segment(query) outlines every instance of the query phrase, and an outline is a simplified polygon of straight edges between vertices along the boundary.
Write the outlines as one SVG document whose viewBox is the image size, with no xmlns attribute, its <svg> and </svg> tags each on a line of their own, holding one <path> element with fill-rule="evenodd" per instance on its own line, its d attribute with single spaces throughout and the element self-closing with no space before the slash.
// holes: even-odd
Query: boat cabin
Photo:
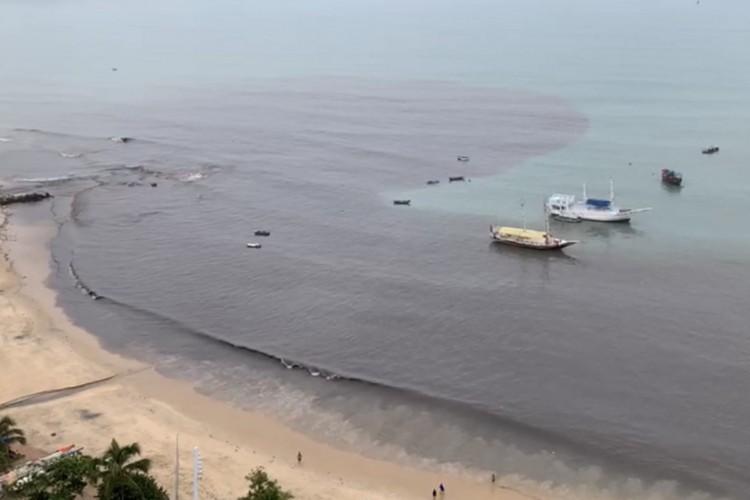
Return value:
<svg viewBox="0 0 750 500">
<path fill-rule="evenodd" d="M 575 196 L 571 195 L 561 194 L 554 194 L 549 198 L 548 203 L 548 209 L 554 212 L 561 212 L 569 210 L 575 203 Z"/>
<path fill-rule="evenodd" d="M 548 241 L 548 237 L 547 233 L 540 231 L 511 227 L 501 227 L 496 230 L 497 236 L 501 239 L 540 244 L 544 244 Z"/>
<path fill-rule="evenodd" d="M 610 208 L 611 203 L 609 200 L 601 199 L 587 198 L 585 204 L 593 208 L 606 209 Z"/>
</svg>

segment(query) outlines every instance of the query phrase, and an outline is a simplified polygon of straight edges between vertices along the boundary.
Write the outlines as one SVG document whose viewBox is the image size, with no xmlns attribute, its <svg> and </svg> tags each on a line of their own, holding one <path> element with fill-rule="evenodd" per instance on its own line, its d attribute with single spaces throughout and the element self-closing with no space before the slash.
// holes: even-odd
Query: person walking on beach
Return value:
<svg viewBox="0 0 750 500">
<path fill-rule="evenodd" d="M 302 456 L 301 452 L 298 452 L 297 457 L 298 465 L 301 465 L 302 460 Z"/>
<path fill-rule="evenodd" d="M 433 488 L 432 495 L 432 496 L 434 500 L 437 496 L 437 491 L 434 489 Z"/>
<path fill-rule="evenodd" d="M 494 472 L 493 474 L 492 472 L 491 479 L 492 484 L 495 484 L 496 480 L 496 476 Z"/>
<path fill-rule="evenodd" d="M 443 484 L 441 483 L 439 486 L 440 493 L 442 496 L 445 492 L 445 488 Z"/>
</svg>

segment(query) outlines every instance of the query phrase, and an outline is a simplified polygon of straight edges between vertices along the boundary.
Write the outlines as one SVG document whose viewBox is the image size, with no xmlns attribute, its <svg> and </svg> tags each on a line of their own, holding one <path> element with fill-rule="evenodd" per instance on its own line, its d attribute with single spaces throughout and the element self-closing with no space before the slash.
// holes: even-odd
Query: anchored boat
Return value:
<svg viewBox="0 0 750 500">
<path fill-rule="evenodd" d="M 506 226 L 494 226 L 490 225 L 490 236 L 496 242 L 503 244 L 524 248 L 539 250 L 559 250 L 577 243 L 577 241 L 571 240 L 566 240 L 552 236 L 549 227 L 549 218 L 545 216 L 546 226 L 546 231 L 531 230 L 526 228 L 525 214 L 523 220 L 523 228 L 510 227 Z"/>
<path fill-rule="evenodd" d="M 582 220 L 602 222 L 628 222 L 634 214 L 651 210 L 651 208 L 642 208 L 630 209 L 620 208 L 614 205 L 614 184 L 610 180 L 610 199 L 587 198 L 586 185 L 583 186 L 583 197 L 578 201 L 574 195 L 560 194 L 554 194 L 547 200 L 546 209 L 553 217 L 564 220 Z"/>
<path fill-rule="evenodd" d="M 702 152 L 704 154 L 713 154 L 719 152 L 719 147 L 715 146 L 710 146 L 710 147 L 703 149 Z"/>
<path fill-rule="evenodd" d="M 682 182 L 682 174 L 670 169 L 665 168 L 661 170 L 661 179 L 663 183 L 672 185 L 677 186 L 681 186 Z"/>
</svg>

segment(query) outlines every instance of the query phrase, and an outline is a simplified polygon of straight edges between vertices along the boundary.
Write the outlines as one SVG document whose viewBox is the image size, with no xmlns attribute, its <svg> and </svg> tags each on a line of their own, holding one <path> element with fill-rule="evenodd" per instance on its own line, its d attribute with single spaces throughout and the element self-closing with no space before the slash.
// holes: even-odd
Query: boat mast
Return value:
<svg viewBox="0 0 750 500">
<path fill-rule="evenodd" d="M 586 188 L 586 184 L 584 182 L 583 187 L 583 196 L 582 201 L 586 202 L 585 201 L 587 198 Z"/>
<path fill-rule="evenodd" d="M 521 203 L 522 212 L 523 226 L 523 230 L 526 231 L 527 229 L 525 214 L 525 200 L 522 200 Z"/>
<path fill-rule="evenodd" d="M 615 196 L 614 191 L 614 184 L 613 179 L 610 179 L 610 203 L 613 203 L 614 201 Z"/>
</svg>

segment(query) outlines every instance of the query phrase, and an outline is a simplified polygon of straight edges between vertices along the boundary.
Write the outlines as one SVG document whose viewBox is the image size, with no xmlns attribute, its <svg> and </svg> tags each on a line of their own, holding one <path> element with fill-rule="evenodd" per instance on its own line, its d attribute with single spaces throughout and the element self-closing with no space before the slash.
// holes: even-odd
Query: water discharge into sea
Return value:
<svg viewBox="0 0 750 500">
<path fill-rule="evenodd" d="M 165 374 L 192 380 L 200 391 L 242 407 L 261 408 L 311 434 L 370 455 L 486 476 L 493 471 L 547 484 L 572 498 L 741 498 L 748 485 L 744 469 L 750 458 L 746 316 L 744 305 L 748 285 L 747 234 L 737 230 L 747 209 L 746 188 L 748 75 L 742 68 L 744 25 L 731 2 L 696 13 L 677 1 L 612 7 L 577 0 L 563 13 L 551 1 L 525 6 L 474 2 L 461 8 L 440 1 L 421 12 L 404 5 L 387 15 L 374 6 L 348 7 L 302 13 L 262 3 L 254 8 L 231 2 L 207 16 L 198 1 L 171 17 L 173 39 L 159 38 L 160 17 L 144 18 L 145 3 L 109 7 L 144 33 L 143 47 L 182 47 L 153 60 L 118 38 L 107 53 L 95 45 L 75 54 L 87 65 L 63 68 L 35 43 L 9 58 L 20 71 L 1 82 L 0 171 L 3 186 L 46 189 L 56 195 L 48 215 L 29 210 L 24 217 L 54 220 L 52 285 L 71 318 L 100 337 L 108 348 L 153 362 Z M 627 226 L 563 225 L 552 229 L 583 242 L 562 255 L 535 255 L 492 246 L 487 235 L 488 223 L 520 224 L 523 199 L 529 225 L 540 226 L 543 197 L 553 192 L 606 191 L 614 177 L 619 205 L 654 207 Z M 48 7 L 8 6 L 48 25 L 53 17 L 76 17 L 86 6 L 74 2 Z M 665 163 L 684 172 L 687 183 L 681 192 L 664 191 L 655 175 Z M 89 36 L 105 38 L 102 12 L 83 23 Z M 258 228 L 272 231 L 259 252 L 244 247 Z M 232 18 L 251 12 L 266 20 L 251 31 Z M 704 142 L 720 142 L 722 153 L 710 158 L 699 155 Z M 254 47 L 255 64 L 242 63 L 237 46 Z M 196 28 L 205 34 L 203 45 L 184 45 Z M 393 207 L 393 198 L 411 198 L 411 207 Z M 254 44 L 263 33 L 278 44 Z M 452 175 L 465 175 L 467 183 L 447 183 Z M 385 25 L 390 43 L 379 42 Z M 398 43 L 412 50 L 390 51 Z"/>
</svg>

